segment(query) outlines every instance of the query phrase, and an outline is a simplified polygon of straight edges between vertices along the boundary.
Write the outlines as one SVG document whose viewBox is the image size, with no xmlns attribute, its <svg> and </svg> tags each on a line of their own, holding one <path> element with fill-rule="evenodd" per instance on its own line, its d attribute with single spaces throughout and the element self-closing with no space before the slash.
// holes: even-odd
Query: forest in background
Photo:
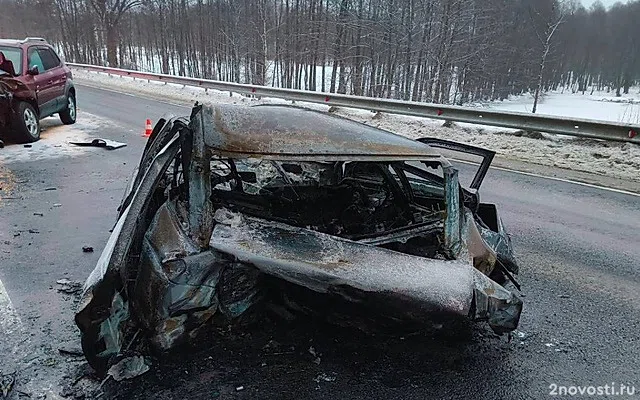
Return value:
<svg viewBox="0 0 640 400">
<path fill-rule="evenodd" d="M 619 96 L 640 80 L 640 0 L 605 8 L 599 2 L 586 10 L 575 0 L 156 0 L 0 0 L 0 37 L 23 38 L 29 36 L 44 37 L 63 52 L 67 61 L 136 69 L 152 69 L 162 73 L 281 87 L 450 104 L 506 99 L 510 95 L 530 93 L 537 95 L 551 89 L 588 93 L 594 90 L 608 90 Z"/>
</svg>

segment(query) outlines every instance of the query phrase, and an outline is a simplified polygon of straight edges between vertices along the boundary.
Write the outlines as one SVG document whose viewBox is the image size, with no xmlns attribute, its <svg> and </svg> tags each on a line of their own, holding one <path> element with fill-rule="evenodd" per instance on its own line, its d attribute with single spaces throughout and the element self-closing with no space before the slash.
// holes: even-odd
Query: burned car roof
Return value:
<svg viewBox="0 0 640 400">
<path fill-rule="evenodd" d="M 284 159 L 347 160 L 426 160 L 440 159 L 442 155 L 429 146 L 386 131 L 349 120 L 312 110 L 280 105 L 263 105 L 251 107 L 231 105 L 219 105 L 212 109 L 214 115 L 205 116 L 204 126 L 208 127 L 204 143 L 215 151 L 228 156 L 237 156 Z"/>
</svg>

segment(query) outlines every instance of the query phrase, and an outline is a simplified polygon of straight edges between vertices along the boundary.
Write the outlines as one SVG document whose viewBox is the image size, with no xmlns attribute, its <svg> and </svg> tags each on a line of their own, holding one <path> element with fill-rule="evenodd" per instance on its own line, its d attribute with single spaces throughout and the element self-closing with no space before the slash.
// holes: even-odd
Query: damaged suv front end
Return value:
<svg viewBox="0 0 640 400">
<path fill-rule="evenodd" d="M 93 273 L 88 279 L 76 318 L 86 358 L 97 371 L 104 373 L 111 359 L 121 353 L 139 332 L 158 350 L 168 350 L 195 337 L 207 325 L 232 322 L 267 302 L 301 313 L 331 312 L 337 321 L 346 323 L 373 318 L 379 323 L 424 323 L 435 315 L 456 315 L 487 322 L 496 333 L 507 333 L 517 328 L 522 308 L 521 300 L 500 284 L 517 272 L 509 239 L 492 205 L 480 204 L 476 192 L 461 188 L 456 168 L 433 148 L 456 144 L 431 140 L 431 146 L 361 124 L 309 110 L 280 106 L 227 106 L 195 107 L 190 119 L 179 118 L 158 122 L 121 205 L 119 219 Z M 474 182 L 478 187 L 489 165 L 483 162 Z"/>
</svg>

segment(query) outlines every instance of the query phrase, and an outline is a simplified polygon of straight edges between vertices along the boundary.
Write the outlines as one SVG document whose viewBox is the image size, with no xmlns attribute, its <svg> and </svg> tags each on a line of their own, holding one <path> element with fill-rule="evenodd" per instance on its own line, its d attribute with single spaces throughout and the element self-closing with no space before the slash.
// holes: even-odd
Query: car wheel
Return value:
<svg viewBox="0 0 640 400">
<path fill-rule="evenodd" d="M 40 139 L 40 132 L 39 117 L 37 112 L 31 104 L 24 102 L 20 102 L 17 107 L 18 111 L 18 117 L 15 122 L 14 127 L 17 141 L 24 143 L 34 142 Z"/>
<path fill-rule="evenodd" d="M 60 119 L 63 123 L 63 124 L 68 125 L 76 123 L 76 118 L 77 112 L 75 95 L 73 93 L 69 93 L 66 100 L 66 108 L 59 113 Z"/>
</svg>

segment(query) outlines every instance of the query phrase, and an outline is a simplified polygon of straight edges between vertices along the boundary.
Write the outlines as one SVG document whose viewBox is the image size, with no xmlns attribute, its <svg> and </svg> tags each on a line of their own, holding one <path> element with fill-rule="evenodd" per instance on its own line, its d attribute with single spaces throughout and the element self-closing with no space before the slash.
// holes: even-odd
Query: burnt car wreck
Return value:
<svg viewBox="0 0 640 400">
<path fill-rule="evenodd" d="M 517 328 L 523 302 L 503 285 L 518 272 L 509 239 L 493 205 L 480 203 L 477 191 L 493 157 L 493 152 L 440 140 L 411 140 L 385 131 L 323 113 L 292 107 L 266 105 L 251 107 L 224 105 L 213 107 L 195 105 L 191 117 L 162 120 L 156 126 L 122 201 L 119 218 L 94 271 L 87 281 L 76 319 L 87 359 L 97 371 L 104 373 L 111 359 L 128 347 L 133 336 L 142 337 L 157 350 L 169 350 L 194 338 L 204 326 L 232 321 L 270 301 L 297 313 L 332 312 L 343 322 L 374 315 L 380 324 L 420 323 L 434 315 L 456 315 L 487 322 L 497 334 L 509 332 Z M 469 190 L 460 185 L 457 170 L 436 149 L 453 149 L 484 157 Z"/>
</svg>

